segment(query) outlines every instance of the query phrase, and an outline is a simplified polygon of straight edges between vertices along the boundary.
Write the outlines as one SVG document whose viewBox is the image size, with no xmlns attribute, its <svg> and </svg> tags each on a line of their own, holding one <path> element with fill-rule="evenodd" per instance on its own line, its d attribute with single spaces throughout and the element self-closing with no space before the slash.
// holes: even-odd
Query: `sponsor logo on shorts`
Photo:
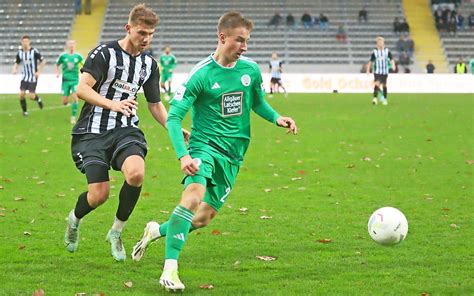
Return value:
<svg viewBox="0 0 474 296">
<path fill-rule="evenodd" d="M 236 92 L 232 93 L 222 94 L 222 116 L 226 117 L 229 116 L 234 116 L 241 115 L 242 113 L 243 92 Z"/>
<path fill-rule="evenodd" d="M 133 95 L 138 92 L 139 86 L 136 84 L 131 83 L 124 81 L 117 79 L 119 80 L 115 80 L 113 84 L 113 88 L 121 92 L 126 93 Z"/>
</svg>

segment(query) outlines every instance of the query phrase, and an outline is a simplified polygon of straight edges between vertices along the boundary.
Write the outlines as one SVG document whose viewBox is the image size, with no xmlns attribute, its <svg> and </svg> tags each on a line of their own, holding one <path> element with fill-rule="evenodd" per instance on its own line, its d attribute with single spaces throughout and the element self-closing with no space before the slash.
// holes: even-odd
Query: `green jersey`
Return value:
<svg viewBox="0 0 474 296">
<path fill-rule="evenodd" d="M 62 67 L 63 79 L 62 77 L 63 81 L 79 81 L 79 69 L 80 67 L 83 63 L 83 58 L 79 53 L 75 53 L 71 54 L 65 52 L 59 56 L 55 64 Z"/>
<path fill-rule="evenodd" d="M 173 70 L 176 66 L 177 65 L 177 61 L 174 55 L 172 54 L 162 54 L 160 57 L 160 64 L 163 71 L 169 72 L 169 70 Z"/>
<path fill-rule="evenodd" d="M 188 154 L 181 131 L 181 122 L 188 110 L 192 109 L 192 129 L 189 143 L 190 149 L 210 146 L 225 155 L 231 162 L 239 164 L 243 159 L 250 141 L 250 111 L 254 110 L 259 116 L 275 124 L 279 116 L 264 99 L 265 95 L 261 73 L 257 64 L 248 58 L 242 57 L 236 61 L 233 67 L 224 67 L 215 61 L 212 55 L 196 65 L 183 85 L 178 88 L 170 104 L 168 123 L 169 134 L 178 158 Z"/>
</svg>

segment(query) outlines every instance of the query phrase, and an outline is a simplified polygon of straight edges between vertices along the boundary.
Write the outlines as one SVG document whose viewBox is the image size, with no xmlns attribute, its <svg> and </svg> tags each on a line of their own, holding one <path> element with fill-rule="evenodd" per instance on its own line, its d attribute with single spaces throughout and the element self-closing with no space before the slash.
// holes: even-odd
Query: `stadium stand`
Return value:
<svg viewBox="0 0 474 296">
<path fill-rule="evenodd" d="M 385 37 L 387 46 L 392 49 L 399 37 L 391 30 L 394 17 L 404 18 L 401 1 L 354 0 L 342 1 L 302 0 L 282 1 L 238 1 L 232 2 L 195 0 L 197 1 L 145 1 L 157 10 L 161 20 L 152 49 L 157 56 L 167 44 L 171 46 L 180 63 L 194 64 L 210 53 L 216 43 L 215 28 L 219 16 L 225 11 L 234 9 L 240 11 L 255 22 L 256 26 L 249 44 L 250 49 L 247 55 L 260 63 L 267 63 L 272 52 L 276 52 L 289 64 L 308 64 L 319 65 L 323 64 L 342 65 L 360 65 L 367 62 L 376 36 L 381 35 Z M 108 6 L 101 37 L 102 42 L 122 37 L 124 31 L 116 29 L 122 27 L 132 4 L 125 0 L 110 0 Z M 313 17 L 323 13 L 330 19 L 329 31 L 321 31 L 318 26 L 305 30 L 300 21 L 301 16 L 307 10 Z M 280 13 L 284 19 L 291 12 L 296 19 L 297 27 L 289 30 L 284 22 L 277 28 L 268 26 L 269 21 L 276 11 Z M 344 24 L 347 32 L 347 43 L 341 43 L 336 40 L 338 24 Z M 368 22 L 358 22 L 358 13 L 365 4 L 368 12 Z"/>
<path fill-rule="evenodd" d="M 71 24 L 74 19 L 74 7 L 72 1 L 57 1 L 53 0 L 33 1 L 0 1 L 0 37 L 0 64 L 5 64 L 12 65 L 17 51 L 19 48 L 21 35 L 29 35 L 33 47 L 38 48 L 49 63 L 56 60 L 58 56 L 64 49 L 64 45 L 70 33 Z"/>
<path fill-rule="evenodd" d="M 156 9 L 161 19 L 152 48 L 155 55 L 159 55 L 165 45 L 170 45 L 180 64 L 192 65 L 210 53 L 216 43 L 215 28 L 218 18 L 223 12 L 234 9 L 240 11 L 253 20 L 256 26 L 250 42 L 248 56 L 263 64 L 267 64 L 272 52 L 277 52 L 286 64 L 305 66 L 313 71 L 324 71 L 322 65 L 330 65 L 339 67 L 337 72 L 358 72 L 362 64 L 367 62 L 376 36 L 381 35 L 385 37 L 387 46 L 395 52 L 395 45 L 399 37 L 393 30 L 392 24 L 395 17 L 404 18 L 403 6 L 401 0 L 337 0 L 333 1 L 313 0 L 274 0 L 252 1 L 183 0 L 169 1 L 144 1 Z M 71 32 L 71 25 L 74 20 L 74 1 L 34 0 L 7 0 L 0 2 L 0 31 L 3 37 L 0 41 L 0 64 L 9 65 L 13 63 L 15 53 L 19 45 L 19 38 L 24 34 L 30 35 L 33 46 L 38 48 L 51 63 L 63 49 L 63 45 Z M 102 42 L 122 37 L 124 33 L 123 27 L 129 10 L 134 4 L 127 0 L 109 0 L 102 28 L 97 28 Z M 329 18 L 329 30 L 321 30 L 317 25 L 309 29 L 303 29 L 300 19 L 304 12 L 309 12 L 313 17 L 323 13 Z M 284 20 L 289 12 L 295 17 L 296 26 L 290 30 L 284 21 L 278 28 L 268 26 L 268 22 L 275 13 L 279 12 Z M 344 25 L 348 40 L 344 43 L 335 40 L 339 25 Z M 358 18 L 359 12 L 364 6 L 368 13 L 368 22 L 359 22 Z"/>
<path fill-rule="evenodd" d="M 467 23 L 467 19 L 469 15 L 474 14 L 474 1 L 463 1 L 457 8 L 457 12 L 463 15 L 465 19 L 464 28 L 460 28 L 453 34 L 449 33 L 445 30 L 440 30 L 440 34 L 442 42 L 444 46 L 446 55 L 450 66 L 450 72 L 453 72 L 454 65 L 455 65 L 459 58 L 463 58 L 467 62 L 474 57 L 474 30 L 469 28 Z"/>
</svg>

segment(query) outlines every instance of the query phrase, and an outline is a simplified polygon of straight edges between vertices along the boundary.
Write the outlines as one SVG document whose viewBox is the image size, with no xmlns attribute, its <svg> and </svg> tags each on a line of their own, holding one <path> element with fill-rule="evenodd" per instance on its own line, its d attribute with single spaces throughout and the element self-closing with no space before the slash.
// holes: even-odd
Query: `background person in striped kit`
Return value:
<svg viewBox="0 0 474 296">
<path fill-rule="evenodd" d="M 376 45 L 377 47 L 373 50 L 370 61 L 369 61 L 366 69 L 368 75 L 373 65 L 374 81 L 374 87 L 373 98 L 372 102 L 374 105 L 378 104 L 378 96 L 380 95 L 380 100 L 383 105 L 387 105 L 387 80 L 390 69 L 393 69 L 395 72 L 396 67 L 395 62 L 389 49 L 384 47 L 384 38 L 380 36 L 376 38 Z M 380 93 L 381 88 L 384 90 L 381 94 Z"/>
<path fill-rule="evenodd" d="M 40 74 L 46 62 L 40 53 L 36 48 L 31 47 L 29 36 L 26 35 L 21 38 L 21 49 L 18 50 L 13 68 L 12 73 L 16 75 L 19 64 L 22 64 L 22 77 L 20 85 L 20 102 L 22 110 L 24 116 L 28 116 L 27 107 L 25 96 L 27 90 L 29 93 L 29 99 L 36 100 L 41 110 L 43 107 L 43 103 L 40 97 L 36 93 L 37 82 Z"/>
<path fill-rule="evenodd" d="M 158 63 L 148 54 L 142 53 L 150 46 L 159 18 L 151 9 L 142 4 L 132 8 L 125 29 L 127 33 L 123 39 L 107 42 L 97 47 L 90 52 L 81 70 L 82 74 L 77 89 L 77 96 L 85 101 L 78 120 L 72 131 L 71 153 L 77 167 L 87 177 L 88 190 L 79 195 L 75 208 L 70 211 L 64 240 L 66 248 L 69 252 L 76 252 L 79 241 L 79 221 L 89 213 L 105 202 L 109 196 L 109 168 L 123 172 L 125 180 L 119 194 L 119 202 L 114 221 L 106 237 L 111 245 L 111 254 L 116 261 L 125 261 L 126 255 L 121 236 L 124 226 L 134 209 L 140 195 L 145 171 L 145 157 L 147 153 L 147 144 L 144 134 L 138 127 L 138 123 L 136 94 L 142 86 L 149 110 L 155 120 L 166 129 L 167 112 L 160 98 Z"/>
</svg>

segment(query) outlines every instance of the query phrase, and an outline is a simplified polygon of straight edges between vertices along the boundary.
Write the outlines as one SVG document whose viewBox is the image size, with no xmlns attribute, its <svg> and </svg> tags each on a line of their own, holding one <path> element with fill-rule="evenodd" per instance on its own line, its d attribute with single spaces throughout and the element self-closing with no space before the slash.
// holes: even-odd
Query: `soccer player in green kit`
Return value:
<svg viewBox="0 0 474 296">
<path fill-rule="evenodd" d="M 231 192 L 237 175 L 250 141 L 250 115 L 251 109 L 261 117 L 278 126 L 287 128 L 293 134 L 297 134 L 297 126 L 292 118 L 280 116 L 265 100 L 262 77 L 258 65 L 242 55 L 246 50 L 253 24 L 237 12 L 228 12 L 219 19 L 217 34 L 218 44 L 216 51 L 208 57 L 196 65 L 183 85 L 178 88 L 171 102 L 167 126 L 170 137 L 185 176 L 183 181 L 184 187 L 180 203 L 174 210 L 168 221 L 160 225 L 152 221 L 147 224 L 143 238 L 135 245 L 131 257 L 136 261 L 141 259 L 149 243 L 160 237 L 166 236 L 166 245 L 164 269 L 160 279 L 160 285 L 169 291 L 182 291 L 185 287 L 178 277 L 178 257 L 190 231 L 207 225 L 217 214 Z M 181 132 L 181 123 L 188 109 L 192 109 L 192 131 L 187 150 Z"/>
<path fill-rule="evenodd" d="M 164 53 L 160 57 L 160 63 L 162 71 L 161 76 L 161 86 L 165 92 L 165 99 L 168 101 L 171 95 L 171 85 L 173 72 L 177 65 L 177 61 L 175 57 L 171 52 L 171 47 L 167 46 Z M 168 88 L 166 88 L 166 84 L 168 84 Z"/>
<path fill-rule="evenodd" d="M 67 52 L 62 53 L 58 58 L 56 62 L 56 74 L 58 78 L 60 73 L 59 67 L 61 66 L 62 72 L 62 87 L 61 85 L 62 92 L 63 104 L 66 105 L 68 104 L 68 97 L 70 96 L 72 100 L 71 113 L 71 123 L 74 124 L 76 123 L 76 119 L 78 108 L 78 98 L 76 93 L 76 89 L 79 82 L 79 70 L 82 66 L 84 62 L 83 58 L 80 54 L 75 51 L 76 42 L 73 40 L 68 40 L 66 44 Z"/>
</svg>

